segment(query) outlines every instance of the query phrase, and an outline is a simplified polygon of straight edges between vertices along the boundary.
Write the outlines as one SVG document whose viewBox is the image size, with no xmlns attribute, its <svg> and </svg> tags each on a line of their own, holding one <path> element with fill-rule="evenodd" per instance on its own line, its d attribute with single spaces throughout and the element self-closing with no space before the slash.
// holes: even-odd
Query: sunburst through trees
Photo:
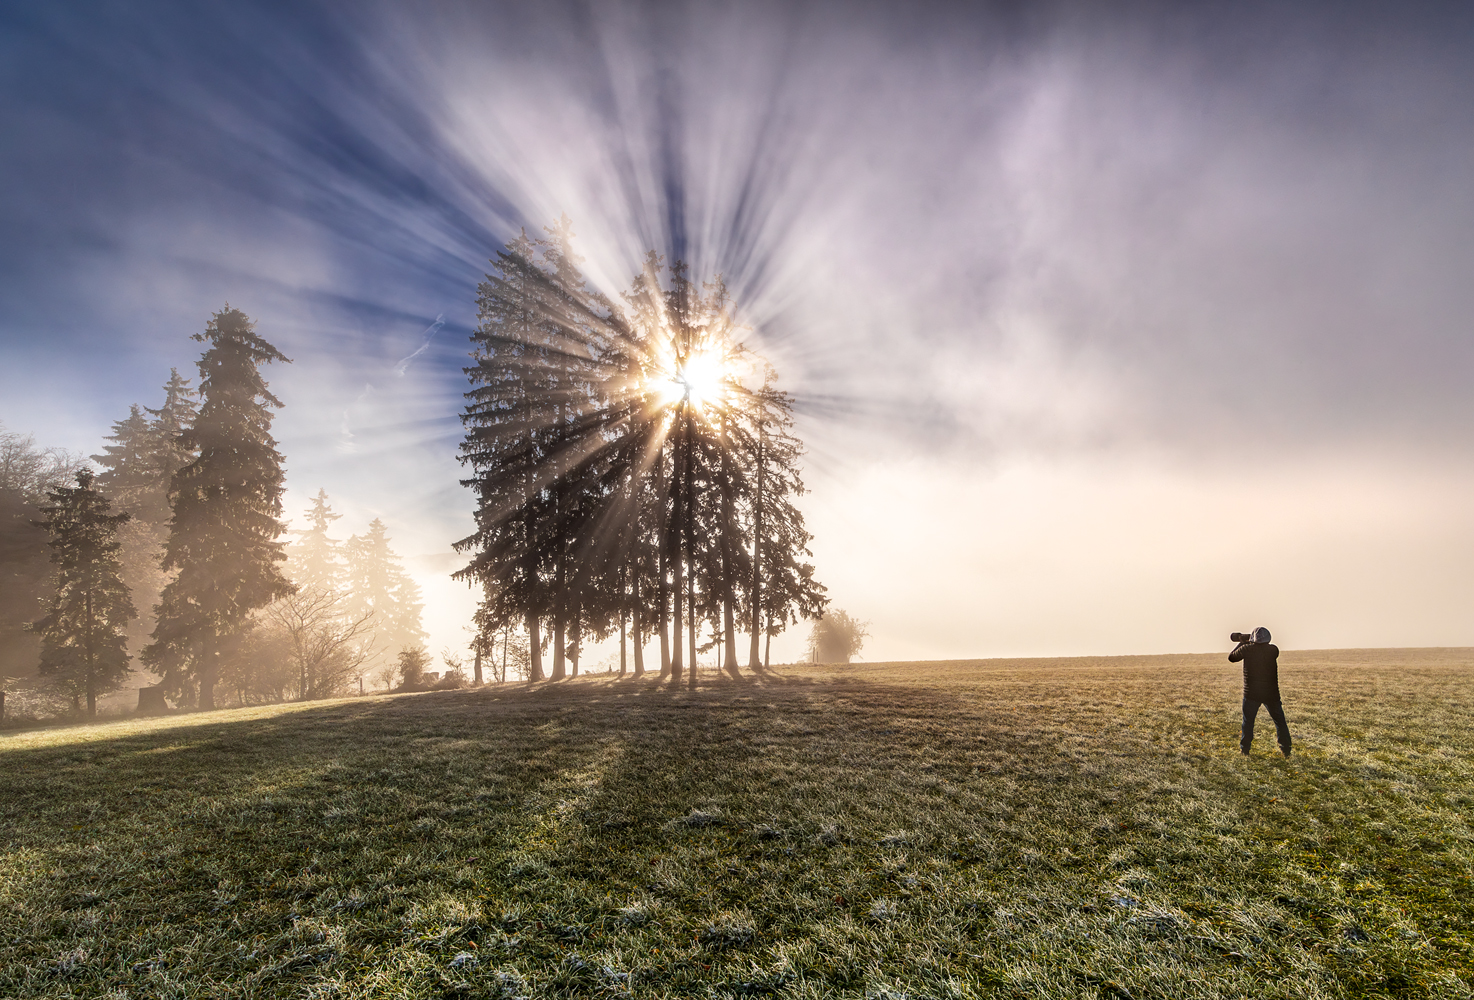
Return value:
<svg viewBox="0 0 1474 1000">
<path fill-rule="evenodd" d="M 694 684 L 697 652 L 717 648 L 723 671 L 738 677 L 737 632 L 749 635 L 748 668 L 760 672 L 766 667 L 766 637 L 822 612 L 827 599 L 810 563 L 809 534 L 792 500 L 803 492 L 790 396 L 777 388 L 775 370 L 741 344 L 734 306 L 720 277 L 697 286 L 679 261 L 669 266 L 652 250 L 628 290 L 615 300 L 590 289 L 571 246 L 572 228 L 566 217 L 535 241 L 524 233 L 499 252 L 480 291 L 461 458 L 474 472 L 464 483 L 477 492 L 476 532 L 455 545 L 473 558 L 455 577 L 484 588 L 476 625 L 485 641 L 523 631 L 531 681 L 577 673 L 579 654 L 588 641 L 632 633 L 635 675 L 644 674 L 643 645 L 658 638 L 662 677 Z M 551 644 L 551 673 L 544 671 L 543 652 Z"/>
</svg>

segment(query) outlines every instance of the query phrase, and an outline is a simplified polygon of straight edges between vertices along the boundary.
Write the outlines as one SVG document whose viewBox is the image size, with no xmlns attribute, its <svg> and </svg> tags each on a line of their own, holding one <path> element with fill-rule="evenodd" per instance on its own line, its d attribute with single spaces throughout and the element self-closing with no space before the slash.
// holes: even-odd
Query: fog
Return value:
<svg viewBox="0 0 1474 1000">
<path fill-rule="evenodd" d="M 515 233 L 570 215 L 591 277 L 614 294 L 650 248 L 727 278 L 759 349 L 799 400 L 816 564 L 837 605 L 872 623 L 867 659 L 1185 651 L 1225 646 L 1228 631 L 1268 624 L 1283 647 L 1474 644 L 1474 515 L 1470 515 L 1474 286 L 1470 13 L 1450 7 L 1122 6 L 723 4 L 182 6 L 86 4 L 12 17 L 5 44 L 0 177 L 0 422 L 45 442 L 91 452 L 132 401 L 152 406 L 171 365 L 193 374 L 193 334 L 228 300 L 295 363 L 269 370 L 293 516 L 325 487 L 351 533 L 380 516 L 425 591 L 432 650 L 463 643 L 473 595 L 448 579 L 473 506 L 456 459 L 465 353 L 486 258 Z M 798 629 L 774 644 L 775 660 L 800 655 Z"/>
</svg>

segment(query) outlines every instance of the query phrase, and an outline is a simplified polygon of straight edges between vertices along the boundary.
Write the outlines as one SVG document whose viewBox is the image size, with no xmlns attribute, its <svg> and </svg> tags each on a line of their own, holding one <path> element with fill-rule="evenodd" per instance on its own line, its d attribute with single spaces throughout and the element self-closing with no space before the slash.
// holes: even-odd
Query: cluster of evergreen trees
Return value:
<svg viewBox="0 0 1474 1000">
<path fill-rule="evenodd" d="M 827 601 L 808 561 L 810 537 L 793 499 L 803 492 L 790 396 L 776 387 L 774 371 L 738 344 L 733 305 L 720 279 L 697 287 L 679 262 L 667 269 L 655 252 L 618 302 L 591 290 L 571 248 L 572 228 L 565 217 L 540 240 L 521 235 L 498 254 L 480 292 L 462 452 L 478 502 L 475 533 L 456 544 L 473 558 L 456 576 L 482 586 L 484 597 L 477 616 L 479 650 L 520 628 L 532 680 L 544 679 L 543 651 L 551 642 L 553 680 L 575 672 L 586 641 L 620 634 L 622 671 L 627 636 L 633 631 L 634 673 L 644 674 L 643 647 L 651 636 L 659 639 L 662 675 L 678 683 L 698 652 L 719 646 L 722 669 L 738 676 L 737 630 L 748 633 L 748 667 L 762 671 L 768 655 L 760 643 L 800 619 L 820 616 Z"/>
<path fill-rule="evenodd" d="M 341 691 L 348 679 L 375 676 L 387 683 L 398 673 L 399 655 L 406 650 L 422 652 L 428 637 L 421 626 L 422 600 L 420 589 L 390 547 L 386 526 L 376 517 L 365 534 L 338 541 L 329 536 L 330 525 L 341 517 L 332 510 L 326 492 L 320 489 L 306 515 L 307 527 L 296 532 L 300 539 L 287 549 L 286 573 L 298 586 L 298 592 L 268 609 L 268 618 L 276 628 L 276 638 L 290 640 L 289 661 L 297 667 L 298 698 L 324 697 Z"/>
<path fill-rule="evenodd" d="M 633 638 L 633 672 L 643 675 L 645 643 L 659 639 L 661 677 L 694 682 L 697 653 L 717 648 L 723 670 L 739 677 L 738 630 L 748 633 L 747 666 L 763 671 L 771 638 L 801 618 L 820 619 L 828 600 L 808 561 L 810 536 L 794 500 L 803 493 L 790 396 L 777 388 L 775 371 L 739 344 L 733 306 L 720 278 L 699 286 L 652 251 L 628 291 L 613 300 L 590 289 L 571 247 L 573 232 L 566 218 L 536 241 L 523 234 L 499 253 L 480 291 L 462 451 L 478 501 L 475 532 L 455 545 L 472 560 L 454 575 L 483 589 L 472 646 L 478 684 L 488 661 L 498 681 L 514 666 L 534 681 L 576 674 L 586 644 L 620 634 L 622 673 Z M 261 365 L 290 361 L 256 333 L 248 316 L 226 306 L 195 339 L 206 344 L 197 392 L 174 370 L 159 409 L 133 407 L 108 438 L 96 478 L 75 460 L 0 441 L 0 561 L 7 564 L 4 599 L 36 562 L 9 558 L 21 522 L 49 533 L 55 588 L 42 616 L 25 627 L 40 640 L 39 664 L 92 712 L 98 696 L 127 680 L 130 641 L 176 703 L 213 709 L 222 684 L 241 702 L 329 696 L 370 674 L 383 681 L 425 666 L 420 591 L 394 556 L 382 521 L 340 543 L 328 534 L 337 516 L 320 490 L 294 543 L 282 541 L 283 459 L 271 434 L 272 411 L 281 406 L 262 377 Z"/>
<path fill-rule="evenodd" d="M 199 363 L 200 389 L 173 370 L 160 409 L 131 408 L 129 416 L 115 424 L 103 453 L 92 457 L 105 470 L 98 476 L 72 462 L 16 446 L 5 450 L 19 471 L 0 482 L 0 501 L 39 513 L 30 528 L 49 534 L 54 585 L 43 616 L 25 627 L 40 640 L 39 668 L 92 714 L 98 697 L 128 681 L 130 643 L 143 646 L 139 658 L 160 675 L 164 691 L 179 704 L 213 709 L 222 682 L 239 702 L 328 697 L 382 663 L 393 663 L 398 649 L 423 645 L 419 591 L 389 548 L 385 526 L 376 519 L 365 534 L 340 543 L 327 536 L 328 525 L 337 518 L 320 491 L 295 546 L 282 542 L 283 461 L 271 434 L 272 410 L 281 406 L 260 374 L 260 365 L 289 360 L 257 334 L 246 315 L 226 306 L 195 339 L 208 345 Z M 19 530 L 19 516 L 6 517 L 3 556 L 14 542 L 36 542 Z M 59 469 L 69 464 L 77 485 L 62 485 Z"/>
</svg>

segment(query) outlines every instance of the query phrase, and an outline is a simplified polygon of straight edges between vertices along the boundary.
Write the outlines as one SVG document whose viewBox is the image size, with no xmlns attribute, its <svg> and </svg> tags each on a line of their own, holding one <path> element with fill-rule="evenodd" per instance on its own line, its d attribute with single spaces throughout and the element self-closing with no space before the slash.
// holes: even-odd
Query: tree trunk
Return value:
<svg viewBox="0 0 1474 1000">
<path fill-rule="evenodd" d="M 766 635 L 766 639 L 763 660 L 763 666 L 766 671 L 769 667 L 769 659 L 771 648 L 771 640 L 772 636 L 770 630 Z"/>
<path fill-rule="evenodd" d="M 526 627 L 530 642 L 529 673 L 529 682 L 540 682 L 545 679 L 543 675 L 539 620 L 534 612 L 528 611 L 526 618 Z"/>
<path fill-rule="evenodd" d="M 724 669 L 732 678 L 738 680 L 742 678 L 736 659 L 735 648 L 735 622 L 731 598 L 723 602 L 724 622 L 723 644 L 724 650 Z"/>
<path fill-rule="evenodd" d="M 85 596 L 85 609 L 87 633 L 85 648 L 87 659 L 87 672 L 85 681 L 87 706 L 87 714 L 89 718 L 95 718 L 96 704 L 96 660 L 94 638 L 96 632 L 93 611 L 92 592 L 89 588 Z"/>
<path fill-rule="evenodd" d="M 671 652 L 669 634 L 669 611 L 667 603 L 667 590 L 664 580 L 664 571 L 662 567 L 662 580 L 659 592 L 660 601 L 659 618 L 659 637 L 661 668 L 659 677 L 662 681 L 669 676 L 671 668 Z"/>
<path fill-rule="evenodd" d="M 665 550 L 669 540 L 665 536 L 665 529 L 661 528 L 656 547 L 660 554 L 659 559 L 660 585 L 655 589 L 660 601 L 660 608 L 656 615 L 656 620 L 660 626 L 660 681 L 671 675 L 671 616 L 665 577 Z M 659 503 L 666 503 L 662 498 Z"/>
<path fill-rule="evenodd" d="M 571 676 L 578 677 L 579 667 L 579 659 L 581 652 L 581 599 L 579 594 L 575 592 L 572 613 L 570 619 L 570 651 L 569 656 Z"/>
<path fill-rule="evenodd" d="M 669 676 L 671 667 L 671 654 L 669 638 L 667 568 L 668 530 L 665 517 L 665 486 L 663 472 L 663 448 L 657 458 L 657 496 L 660 507 L 660 513 L 657 519 L 657 539 L 658 599 L 659 605 L 657 618 L 659 630 L 661 665 L 659 679 L 664 680 Z"/>
<path fill-rule="evenodd" d="M 694 573 L 687 572 L 687 600 L 690 668 L 689 673 L 689 689 L 693 691 L 697 689 L 697 644 L 698 626 L 694 596 Z M 688 537 L 688 547 L 691 542 Z"/>
<path fill-rule="evenodd" d="M 683 600 L 684 587 L 682 530 L 684 514 L 683 482 L 685 449 L 683 440 L 678 438 L 674 473 L 673 540 L 673 648 L 671 653 L 670 680 L 673 687 L 679 687 L 682 678 Z M 677 415 L 678 420 L 684 416 L 683 409 Z M 684 437 L 684 427 L 680 432 Z"/>
<path fill-rule="evenodd" d="M 483 685 L 483 671 L 482 662 L 483 656 L 482 645 L 479 635 L 474 650 L 474 684 L 478 687 Z"/>
<path fill-rule="evenodd" d="M 669 676 L 672 684 L 678 686 L 681 680 L 683 662 L 681 648 L 682 643 L 683 603 L 681 596 L 683 582 L 682 565 L 678 554 L 673 570 L 673 587 L 675 599 L 672 610 L 672 618 L 674 642 L 670 654 Z"/>
<path fill-rule="evenodd" d="M 732 605 L 735 591 L 733 576 L 734 570 L 731 548 L 736 529 L 732 498 L 732 478 L 727 417 L 724 411 L 722 418 L 722 447 L 721 462 L 723 470 L 722 491 L 722 512 L 723 516 L 722 535 L 719 541 L 722 562 L 721 569 L 721 603 L 723 616 L 722 647 L 722 668 L 734 679 L 741 679 L 735 652 L 735 625 Z"/>
<path fill-rule="evenodd" d="M 645 673 L 643 658 L 643 647 L 644 639 L 641 614 L 641 599 L 639 583 L 639 575 L 637 571 L 634 579 L 633 594 L 634 599 L 632 616 L 633 620 L 633 670 L 635 678 L 641 677 Z"/>
<path fill-rule="evenodd" d="M 550 679 L 556 681 L 565 679 L 566 675 L 565 624 L 566 624 L 564 603 L 565 591 L 564 564 L 560 553 L 556 574 L 556 590 L 553 623 L 553 667 Z"/>
<path fill-rule="evenodd" d="M 627 645 L 626 622 L 625 612 L 621 609 L 620 614 L 620 658 L 619 677 L 625 677 L 627 670 Z"/>
<path fill-rule="evenodd" d="M 199 693 L 198 706 L 200 711 L 210 711 L 215 709 L 214 695 L 213 691 L 218 674 L 218 653 L 215 647 L 215 637 L 211 636 L 206 643 L 199 670 Z"/>
<path fill-rule="evenodd" d="M 763 428 L 760 424 L 757 460 L 757 476 L 754 500 L 753 565 L 751 593 L 751 635 L 749 667 L 756 672 L 765 668 L 765 664 L 759 661 L 761 626 L 761 555 L 763 523 L 762 519 L 763 505 L 764 453 Z"/>
</svg>

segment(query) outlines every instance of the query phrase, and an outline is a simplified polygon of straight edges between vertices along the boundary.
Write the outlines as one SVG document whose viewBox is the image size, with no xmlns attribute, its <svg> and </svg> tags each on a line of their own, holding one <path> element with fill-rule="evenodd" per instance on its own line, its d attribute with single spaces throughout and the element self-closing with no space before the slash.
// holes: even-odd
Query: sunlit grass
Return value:
<svg viewBox="0 0 1474 1000">
<path fill-rule="evenodd" d="M 1287 762 L 1263 739 L 1250 760 L 1237 754 L 1236 670 L 1216 656 L 810 668 L 765 686 L 726 684 L 690 695 L 591 677 L 540 691 L 447 693 L 246 710 L 0 737 L 0 996 L 495 996 L 1212 997 L 1467 996 L 1472 988 L 1474 733 L 1469 650 L 1284 654 L 1284 690 L 1298 752 Z"/>
</svg>

